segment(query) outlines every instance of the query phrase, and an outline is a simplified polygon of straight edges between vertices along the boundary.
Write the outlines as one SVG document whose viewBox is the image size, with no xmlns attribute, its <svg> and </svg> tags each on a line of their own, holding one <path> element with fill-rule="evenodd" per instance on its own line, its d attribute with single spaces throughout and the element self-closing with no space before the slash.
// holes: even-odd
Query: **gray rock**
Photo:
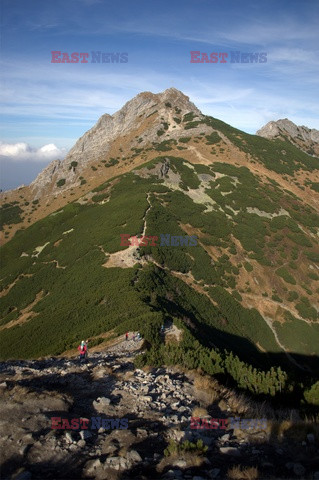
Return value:
<svg viewBox="0 0 319 480">
<path fill-rule="evenodd" d="M 136 430 L 136 435 L 139 437 L 147 437 L 148 433 L 147 434 L 147 430 L 138 428 Z"/>
<path fill-rule="evenodd" d="M 82 439 L 78 441 L 77 444 L 78 446 L 82 448 L 86 446 L 86 444 L 85 440 Z"/>
<path fill-rule="evenodd" d="M 85 464 L 85 468 L 88 474 L 93 473 L 98 468 L 102 466 L 102 465 L 99 459 L 93 459 L 95 460 L 90 460 Z"/>
<path fill-rule="evenodd" d="M 72 443 L 73 441 L 73 440 L 72 436 L 70 432 L 66 432 L 65 437 L 66 442 L 68 443 Z"/>
<path fill-rule="evenodd" d="M 185 460 L 180 459 L 176 460 L 173 464 L 175 466 L 181 468 L 185 468 L 187 466 L 187 462 Z"/>
<path fill-rule="evenodd" d="M 178 470 L 174 470 L 170 469 L 171 470 L 168 470 L 163 478 L 167 478 L 172 479 L 176 477 L 177 474 L 178 478 L 180 476 L 180 472 Z M 176 473 L 177 472 L 179 473 Z"/>
<path fill-rule="evenodd" d="M 178 442 L 180 442 L 184 437 L 186 432 L 174 429 L 169 432 L 169 437 Z"/>
<path fill-rule="evenodd" d="M 128 458 L 131 462 L 136 463 L 141 462 L 142 460 L 141 456 L 139 454 L 136 450 L 132 450 L 127 453 L 126 458 Z"/>
<path fill-rule="evenodd" d="M 116 470 L 120 470 L 121 466 L 121 462 L 122 460 L 122 465 L 126 465 L 126 463 L 123 463 L 124 458 L 123 460 L 121 457 L 109 457 L 106 461 L 106 465 L 107 463 L 110 467 L 115 469 Z M 121 467 L 124 468 L 126 467 Z"/>
<path fill-rule="evenodd" d="M 222 447 L 219 449 L 222 454 L 224 454 L 238 457 L 238 456 L 242 455 L 241 454 L 238 448 L 234 447 Z"/>
<path fill-rule="evenodd" d="M 101 397 L 97 399 L 97 402 L 101 404 L 102 405 L 110 405 L 111 401 L 109 398 L 105 397 Z"/>
<path fill-rule="evenodd" d="M 220 436 L 220 440 L 223 442 L 225 442 L 229 441 L 230 437 L 230 434 L 224 434 L 221 438 Z"/>
<path fill-rule="evenodd" d="M 295 463 L 293 467 L 293 472 L 294 470 L 295 475 L 300 476 L 304 476 L 306 470 L 305 469 L 300 463 Z"/>
<path fill-rule="evenodd" d="M 31 445 L 29 444 L 25 444 L 27 445 L 23 445 L 19 450 L 20 455 L 25 455 Z"/>
</svg>

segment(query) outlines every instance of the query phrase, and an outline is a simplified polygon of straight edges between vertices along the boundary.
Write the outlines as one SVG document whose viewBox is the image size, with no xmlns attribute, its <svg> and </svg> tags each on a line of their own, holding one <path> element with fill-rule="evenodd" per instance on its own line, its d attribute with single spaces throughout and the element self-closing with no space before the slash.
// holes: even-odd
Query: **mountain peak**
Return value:
<svg viewBox="0 0 319 480">
<path fill-rule="evenodd" d="M 31 185 L 33 191 L 37 197 L 48 191 L 48 187 L 52 186 L 54 192 L 60 192 L 74 184 L 82 173 L 92 162 L 104 160 L 108 156 L 112 156 L 112 146 L 116 143 L 128 143 L 131 149 L 142 147 L 159 139 L 157 132 L 162 128 L 163 124 L 168 124 L 172 122 L 172 117 L 178 113 L 181 117 L 192 111 L 196 116 L 203 116 L 200 111 L 189 99 L 184 93 L 173 87 L 156 94 L 146 91 L 140 93 L 127 102 L 123 107 L 112 115 L 103 114 L 94 126 L 81 137 L 77 141 L 63 161 L 58 165 L 54 162 L 47 167 L 44 175 L 42 171 Z M 65 179 L 65 185 L 62 189 L 55 186 L 57 179 Z M 141 139 L 139 144 L 136 139 L 139 136 Z M 69 167 L 76 164 L 78 168 Z"/>
<path fill-rule="evenodd" d="M 256 134 L 265 138 L 272 139 L 278 138 L 283 140 L 287 140 L 310 155 L 319 155 L 319 131 L 315 129 L 310 129 L 305 126 L 298 126 L 287 118 L 269 122 L 256 132 Z"/>
</svg>

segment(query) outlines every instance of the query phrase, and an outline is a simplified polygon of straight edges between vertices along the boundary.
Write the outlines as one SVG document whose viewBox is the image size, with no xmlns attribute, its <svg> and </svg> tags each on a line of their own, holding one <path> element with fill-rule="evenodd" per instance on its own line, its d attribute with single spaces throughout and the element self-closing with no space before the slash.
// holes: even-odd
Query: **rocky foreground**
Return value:
<svg viewBox="0 0 319 480">
<path fill-rule="evenodd" d="M 191 417 L 226 418 L 233 416 L 252 418 L 251 412 L 239 397 L 235 397 L 215 383 L 216 392 L 198 380 L 198 375 L 193 372 L 185 373 L 173 368 L 159 368 L 146 371 L 134 369 L 133 360 L 140 345 L 129 340 L 105 352 L 91 353 L 86 364 L 80 365 L 79 359 L 53 358 L 37 361 L 13 361 L 0 363 L 1 413 L 1 478 L 8 480 L 57 479 L 194 479 L 292 479 L 319 479 L 319 458 L 317 430 L 294 428 L 293 422 L 283 431 L 278 422 L 268 422 L 267 428 L 250 430 L 218 429 L 199 430 L 190 428 Z M 98 417 L 109 419 L 128 419 L 128 429 L 107 429 L 101 428 L 51 429 L 51 417 L 83 420 Z"/>
</svg>

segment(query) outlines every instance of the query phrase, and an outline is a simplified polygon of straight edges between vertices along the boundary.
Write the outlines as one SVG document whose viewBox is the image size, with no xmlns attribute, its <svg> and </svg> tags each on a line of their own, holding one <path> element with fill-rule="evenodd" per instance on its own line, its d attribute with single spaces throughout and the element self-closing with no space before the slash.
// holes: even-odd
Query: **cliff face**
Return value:
<svg viewBox="0 0 319 480">
<path fill-rule="evenodd" d="M 309 129 L 308 127 L 295 125 L 294 123 L 287 119 L 279 119 L 281 120 L 269 122 L 255 133 L 258 135 L 270 139 L 279 138 L 290 141 L 294 145 L 307 153 L 311 155 L 319 155 L 319 131 L 315 129 Z"/>
</svg>

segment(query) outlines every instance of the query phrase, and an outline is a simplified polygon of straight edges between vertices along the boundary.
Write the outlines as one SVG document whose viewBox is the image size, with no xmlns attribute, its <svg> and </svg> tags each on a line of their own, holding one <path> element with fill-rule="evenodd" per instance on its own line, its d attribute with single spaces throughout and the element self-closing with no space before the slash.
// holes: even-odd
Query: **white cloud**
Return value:
<svg viewBox="0 0 319 480">
<path fill-rule="evenodd" d="M 45 145 L 39 148 L 35 148 L 24 142 L 20 142 L 12 144 L 0 142 L 0 156 L 5 157 L 13 161 L 26 161 L 41 162 L 50 161 L 56 159 L 60 159 L 64 157 L 67 152 L 64 148 L 60 149 L 53 143 Z"/>
</svg>

